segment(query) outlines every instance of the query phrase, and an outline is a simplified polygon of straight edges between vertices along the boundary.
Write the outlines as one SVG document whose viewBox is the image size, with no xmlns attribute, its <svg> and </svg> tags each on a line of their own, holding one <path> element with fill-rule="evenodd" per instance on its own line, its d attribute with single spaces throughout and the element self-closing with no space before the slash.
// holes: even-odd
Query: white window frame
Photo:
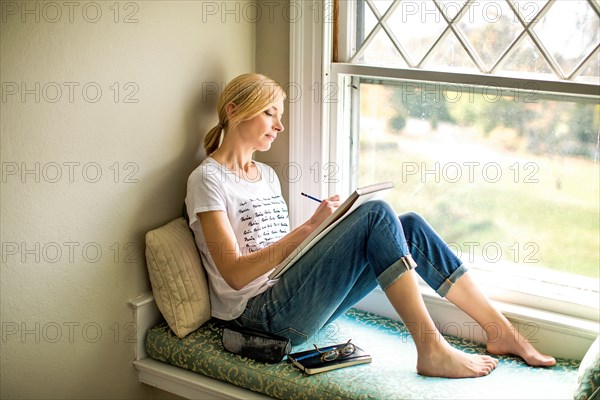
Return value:
<svg viewBox="0 0 600 400">
<path fill-rule="evenodd" d="M 290 179 L 289 192 L 290 221 L 292 228 L 299 226 L 312 215 L 311 210 L 303 205 L 301 191 L 323 199 L 327 192 L 325 180 L 321 179 L 325 161 L 329 158 L 328 150 L 329 142 L 326 130 L 327 110 L 320 101 L 314 101 L 315 90 L 320 94 L 321 84 L 328 81 L 328 59 L 323 55 L 331 53 L 331 46 L 326 38 L 331 36 L 323 31 L 324 24 L 319 22 L 323 17 L 324 3 L 317 1 L 290 0 L 290 8 L 295 10 L 298 17 L 290 20 L 290 89 L 295 92 L 290 97 L 289 127 L 290 139 L 288 174 Z"/>
<path fill-rule="evenodd" d="M 313 211 L 301 198 L 300 191 L 309 191 L 322 198 L 334 193 L 349 194 L 351 185 L 350 176 L 352 167 L 349 163 L 351 146 L 349 136 L 340 133 L 348 131 L 345 120 L 338 114 L 338 106 L 349 93 L 349 87 L 343 85 L 344 77 L 350 75 L 438 82 L 451 81 L 469 85 L 513 85 L 520 82 L 527 88 L 533 81 L 541 92 L 564 93 L 598 97 L 596 89 L 591 85 L 558 81 L 536 81 L 485 75 L 433 72 L 405 69 L 397 69 L 331 62 L 332 14 L 334 0 L 317 0 L 313 1 L 291 0 L 292 6 L 302 12 L 302 17 L 290 22 L 290 80 L 303 94 L 290 103 L 290 142 L 289 163 L 302 173 L 301 184 L 290 182 L 289 202 L 292 227 L 297 226 L 310 217 Z M 489 286 L 481 282 L 484 289 L 497 304 L 498 308 L 514 322 L 525 324 L 535 320 L 542 328 L 539 348 L 563 357 L 580 357 L 600 331 L 598 304 L 584 305 L 566 302 L 562 299 L 533 295 L 523 292 Z M 422 291 L 427 305 L 438 323 L 456 321 L 465 318 L 452 307 L 441 313 L 435 311 L 447 308 L 448 304 L 423 284 Z M 364 309 L 397 318 L 381 291 L 376 291 L 359 305 Z M 346 7 L 355 10 L 355 0 L 339 1 L 339 31 L 352 29 L 342 18 L 347 14 Z M 339 53 L 340 60 L 347 60 L 353 51 L 353 43 L 344 39 L 353 35 L 346 32 L 340 36 Z M 336 88 L 336 94 L 328 93 L 328 102 L 316 102 L 314 98 L 315 84 L 322 88 Z M 560 335 L 566 335 L 571 344 L 568 349 L 557 349 L 566 339 Z M 336 171 L 327 169 L 328 162 L 340 168 Z M 335 176 L 328 176 L 327 171 L 335 172 Z"/>
</svg>

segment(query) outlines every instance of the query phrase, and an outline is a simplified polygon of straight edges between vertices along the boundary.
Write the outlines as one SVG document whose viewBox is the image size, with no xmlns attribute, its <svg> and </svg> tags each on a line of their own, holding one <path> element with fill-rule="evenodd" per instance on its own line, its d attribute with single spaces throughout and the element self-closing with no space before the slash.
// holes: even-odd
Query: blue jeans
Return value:
<svg viewBox="0 0 600 400">
<path fill-rule="evenodd" d="M 344 313 L 379 285 L 384 291 L 410 268 L 410 261 L 415 260 L 418 266 L 416 270 L 423 279 L 443 297 L 452 285 L 467 269 L 422 217 L 414 213 L 407 213 L 398 217 L 387 203 L 382 201 L 372 201 L 364 204 L 339 224 L 312 248 L 268 290 L 250 299 L 243 314 L 235 320 L 239 325 L 288 337 L 294 345 L 304 343 L 326 325 Z"/>
</svg>

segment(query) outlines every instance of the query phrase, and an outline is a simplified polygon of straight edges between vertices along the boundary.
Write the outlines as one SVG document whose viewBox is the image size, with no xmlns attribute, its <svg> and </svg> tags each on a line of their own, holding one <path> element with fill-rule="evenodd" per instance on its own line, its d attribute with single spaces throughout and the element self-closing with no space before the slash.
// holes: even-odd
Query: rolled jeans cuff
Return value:
<svg viewBox="0 0 600 400">
<path fill-rule="evenodd" d="M 417 267 L 417 265 L 410 254 L 406 254 L 408 255 L 402 257 L 397 261 L 385 270 L 377 277 L 377 281 L 380 286 L 384 292 L 388 288 L 398 279 L 406 272 Z"/>
<path fill-rule="evenodd" d="M 442 297 L 445 297 L 451 288 L 458 279 L 468 270 L 467 267 L 461 264 L 435 291 Z"/>
</svg>

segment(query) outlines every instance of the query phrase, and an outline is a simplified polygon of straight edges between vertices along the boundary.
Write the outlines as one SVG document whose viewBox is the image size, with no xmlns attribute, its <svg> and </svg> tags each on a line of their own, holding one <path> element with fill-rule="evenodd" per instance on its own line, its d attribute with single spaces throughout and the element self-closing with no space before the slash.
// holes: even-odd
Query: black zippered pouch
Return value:
<svg viewBox="0 0 600 400">
<path fill-rule="evenodd" d="M 259 361 L 267 363 L 279 363 L 292 350 L 291 341 L 284 337 L 268 333 L 242 327 L 228 325 L 223 328 L 222 341 L 223 347 L 229 352 L 253 359 Z"/>
</svg>

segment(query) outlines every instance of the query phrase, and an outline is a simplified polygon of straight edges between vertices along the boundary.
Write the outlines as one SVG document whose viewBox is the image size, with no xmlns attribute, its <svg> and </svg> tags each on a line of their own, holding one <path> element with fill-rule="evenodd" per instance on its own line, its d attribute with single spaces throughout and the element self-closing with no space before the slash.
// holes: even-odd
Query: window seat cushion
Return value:
<svg viewBox="0 0 600 400">
<path fill-rule="evenodd" d="M 488 376 L 475 379 L 448 379 L 424 377 L 415 372 L 416 352 L 412 339 L 403 324 L 382 316 L 355 309 L 351 309 L 334 323 L 326 327 L 308 342 L 301 346 L 296 346 L 293 351 L 308 349 L 315 343 L 321 346 L 344 342 L 349 339 L 372 355 L 374 361 L 370 364 L 348 367 L 311 376 L 305 375 L 286 361 L 274 365 L 261 363 L 226 352 L 221 346 L 221 330 L 211 320 L 181 340 L 174 334 L 165 323 L 150 329 L 147 335 L 146 348 L 150 357 L 220 380 L 279 399 L 355 399 L 359 398 L 390 399 L 439 399 L 443 398 L 464 399 L 572 399 L 577 379 L 578 361 L 560 359 L 554 368 L 532 368 L 516 357 L 502 356 L 496 370 Z M 485 354 L 484 346 L 454 337 L 447 337 L 450 344 L 469 353 Z"/>
</svg>

